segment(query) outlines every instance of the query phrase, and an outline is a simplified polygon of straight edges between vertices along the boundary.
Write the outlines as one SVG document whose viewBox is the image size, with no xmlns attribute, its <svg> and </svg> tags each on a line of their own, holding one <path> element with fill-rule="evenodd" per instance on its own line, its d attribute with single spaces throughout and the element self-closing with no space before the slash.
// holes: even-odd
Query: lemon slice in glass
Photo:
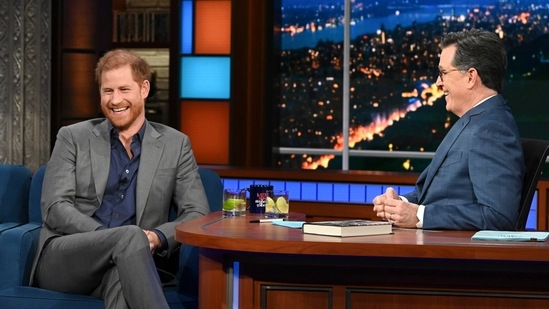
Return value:
<svg viewBox="0 0 549 309">
<path fill-rule="evenodd" d="M 267 212 L 275 212 L 276 210 L 276 208 L 275 203 L 273 199 L 269 197 L 267 197 L 266 209 L 264 210 Z"/>
<path fill-rule="evenodd" d="M 289 206 L 287 202 L 284 198 L 285 197 L 279 197 L 276 201 L 276 207 L 278 211 L 278 212 L 283 213 L 288 213 L 289 209 Z"/>
</svg>

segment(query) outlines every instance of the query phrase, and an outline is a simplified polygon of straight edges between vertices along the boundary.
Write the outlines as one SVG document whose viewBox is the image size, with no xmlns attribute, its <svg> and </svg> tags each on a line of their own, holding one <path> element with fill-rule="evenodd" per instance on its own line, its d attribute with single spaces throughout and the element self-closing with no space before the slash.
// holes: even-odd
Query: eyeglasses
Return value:
<svg viewBox="0 0 549 309">
<path fill-rule="evenodd" d="M 459 71 L 459 69 L 455 68 L 457 69 L 452 69 L 445 71 L 441 71 L 439 68 L 438 75 L 443 83 L 444 81 L 444 76 L 449 73 L 455 71 Z"/>
</svg>

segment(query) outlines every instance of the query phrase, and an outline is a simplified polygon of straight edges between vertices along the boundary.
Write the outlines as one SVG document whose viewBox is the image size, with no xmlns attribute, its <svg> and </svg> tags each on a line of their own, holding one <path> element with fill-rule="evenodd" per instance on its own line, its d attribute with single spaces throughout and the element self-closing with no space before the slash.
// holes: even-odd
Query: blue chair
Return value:
<svg viewBox="0 0 549 309">
<path fill-rule="evenodd" d="M 56 292 L 28 286 L 30 272 L 37 246 L 41 224 L 40 203 L 41 190 L 45 166 L 43 166 L 35 174 L 32 180 L 29 202 L 29 211 L 30 223 L 11 229 L 0 235 L 0 274 L 0 307 L 4 309 L 45 308 L 73 308 L 86 309 L 105 308 L 102 300 L 95 297 Z M 164 290 L 166 298 L 171 308 L 198 308 L 198 251 L 196 247 L 182 245 L 180 250 L 179 269 L 176 276 L 177 282 L 176 286 L 165 287 Z M 219 175 L 210 169 L 198 168 L 204 186 L 211 210 L 221 210 L 223 185 Z"/>
<path fill-rule="evenodd" d="M 0 242 L 2 245 L 0 248 L 0 278 L 0 289 L 12 286 L 24 286 L 28 284 L 30 275 L 30 271 L 36 251 L 38 242 L 40 228 L 42 223 L 40 209 L 40 199 L 45 166 L 41 166 L 34 174 L 30 183 L 30 188 L 27 192 L 27 205 L 23 208 L 27 208 L 25 221 L 27 223 L 16 227 L 6 231 L 0 235 Z M 0 304 L 4 305 L 0 296 Z"/>
<path fill-rule="evenodd" d="M 26 205 L 28 204 L 29 190 L 32 174 L 31 170 L 22 165 L 0 165 L 0 233 L 1 233 L 14 227 L 28 222 L 28 209 Z"/>
</svg>

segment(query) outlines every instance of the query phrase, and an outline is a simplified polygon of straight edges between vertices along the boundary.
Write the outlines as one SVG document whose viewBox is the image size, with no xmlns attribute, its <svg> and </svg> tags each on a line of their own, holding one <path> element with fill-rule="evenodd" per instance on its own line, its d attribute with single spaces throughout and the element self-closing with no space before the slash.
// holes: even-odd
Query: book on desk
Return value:
<svg viewBox="0 0 549 309">
<path fill-rule="evenodd" d="M 308 222 L 303 224 L 302 229 L 303 233 L 330 236 L 348 237 L 353 236 L 364 236 L 373 235 L 392 234 L 392 223 L 383 221 L 361 220 L 336 220 L 334 221 L 330 221 Z"/>
</svg>

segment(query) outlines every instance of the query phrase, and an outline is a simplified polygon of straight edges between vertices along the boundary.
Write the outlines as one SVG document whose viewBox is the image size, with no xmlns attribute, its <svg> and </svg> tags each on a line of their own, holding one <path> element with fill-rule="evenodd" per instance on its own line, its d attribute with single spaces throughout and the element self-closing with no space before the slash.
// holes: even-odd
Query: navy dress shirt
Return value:
<svg viewBox="0 0 549 309">
<path fill-rule="evenodd" d="M 118 131 L 110 124 L 111 140 L 111 156 L 109 174 L 103 200 L 101 205 L 94 214 L 94 218 L 103 225 L 97 230 L 126 225 L 136 225 L 136 194 L 137 174 L 141 151 L 141 144 L 145 129 L 145 123 L 136 135 L 132 136 L 132 141 L 130 146 L 133 156 L 131 160 L 120 140 Z M 161 231 L 153 230 L 159 237 L 162 243 L 162 247 L 167 246 L 167 240 Z"/>
</svg>

